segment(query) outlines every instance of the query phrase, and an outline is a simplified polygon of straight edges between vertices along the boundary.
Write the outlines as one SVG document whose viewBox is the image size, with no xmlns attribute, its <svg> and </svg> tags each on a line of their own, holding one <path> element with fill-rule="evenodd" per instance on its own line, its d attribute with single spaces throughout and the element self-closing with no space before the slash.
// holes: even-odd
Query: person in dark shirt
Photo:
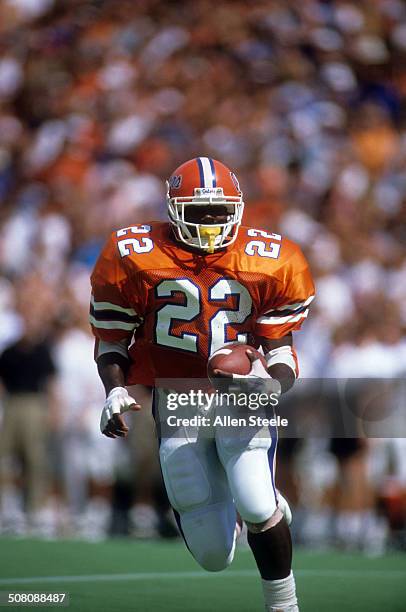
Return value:
<svg viewBox="0 0 406 612">
<path fill-rule="evenodd" d="M 0 379 L 3 389 L 3 417 L 0 428 L 0 496 L 13 480 L 11 469 L 16 459 L 20 461 L 23 477 L 25 508 L 30 525 L 35 528 L 41 520 L 40 515 L 46 501 L 48 489 L 47 450 L 47 435 L 50 412 L 52 405 L 50 394 L 56 369 L 52 358 L 50 344 L 43 338 L 38 329 L 31 328 L 28 324 L 22 338 L 7 348 L 0 356 Z"/>
<path fill-rule="evenodd" d="M 55 375 L 55 368 L 48 343 L 44 340 L 31 344 L 22 339 L 10 346 L 0 355 L 0 377 L 7 393 L 12 394 L 19 394 L 44 392 L 51 376 Z"/>
</svg>

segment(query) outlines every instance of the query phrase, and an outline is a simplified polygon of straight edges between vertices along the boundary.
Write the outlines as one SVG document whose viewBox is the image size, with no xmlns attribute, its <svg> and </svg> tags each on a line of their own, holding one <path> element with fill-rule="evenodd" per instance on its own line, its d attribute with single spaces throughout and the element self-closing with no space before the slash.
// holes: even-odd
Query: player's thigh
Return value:
<svg viewBox="0 0 406 612">
<path fill-rule="evenodd" d="M 203 506 L 215 504 L 229 499 L 230 495 L 226 475 L 223 467 L 218 458 L 214 441 L 196 436 L 194 439 L 177 437 L 165 438 L 160 441 L 159 455 L 162 473 L 169 500 L 173 508 L 180 513 L 193 510 Z"/>
<path fill-rule="evenodd" d="M 228 483 L 238 511 L 244 520 L 253 523 L 260 523 L 268 519 L 275 512 L 277 505 L 277 500 L 275 484 L 275 472 L 277 441 L 277 435 L 276 430 L 259 432 L 261 435 L 248 434 L 244 432 L 228 432 L 224 435 L 224 431 L 220 430 L 216 434 L 216 441 L 219 457 L 226 471 Z"/>
</svg>

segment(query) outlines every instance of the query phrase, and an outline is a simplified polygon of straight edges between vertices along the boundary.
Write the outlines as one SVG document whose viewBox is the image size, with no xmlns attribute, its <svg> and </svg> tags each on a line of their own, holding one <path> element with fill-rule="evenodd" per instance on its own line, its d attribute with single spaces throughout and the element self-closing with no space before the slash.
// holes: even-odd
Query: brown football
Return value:
<svg viewBox="0 0 406 612">
<path fill-rule="evenodd" d="M 254 353 L 255 357 L 259 358 L 265 367 L 266 369 L 266 361 L 263 355 L 257 350 L 255 348 L 248 345 L 236 342 L 228 344 L 219 349 L 212 354 L 208 361 L 207 369 L 209 378 L 211 379 L 216 377 L 214 370 L 219 369 L 232 374 L 247 375 L 251 369 L 251 363 L 247 355 L 247 349 Z"/>
</svg>

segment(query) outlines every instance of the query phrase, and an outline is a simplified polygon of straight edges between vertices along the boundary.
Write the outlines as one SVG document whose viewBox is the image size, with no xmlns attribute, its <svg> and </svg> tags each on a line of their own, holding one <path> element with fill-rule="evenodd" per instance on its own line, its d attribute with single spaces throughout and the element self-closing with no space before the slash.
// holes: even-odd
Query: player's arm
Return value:
<svg viewBox="0 0 406 612">
<path fill-rule="evenodd" d="M 262 311 L 256 322 L 254 333 L 256 339 L 262 347 L 267 364 L 267 373 L 280 383 L 282 393 L 288 391 L 293 385 L 299 374 L 297 355 L 293 346 L 292 331 L 299 331 L 309 312 L 309 307 L 314 298 L 315 288 L 307 261 L 298 247 L 292 244 L 287 244 L 288 260 L 282 264 L 275 279 L 278 288 L 277 292 L 272 293 L 272 288 L 275 283 L 269 283 L 270 294 L 264 297 Z"/>
<path fill-rule="evenodd" d="M 280 383 L 282 393 L 288 391 L 294 384 L 298 373 L 296 352 L 293 346 L 292 334 L 291 332 L 280 338 L 276 339 L 271 339 L 263 337 L 257 337 L 257 340 L 260 344 L 263 350 L 265 358 L 267 362 L 267 371 L 269 375 Z"/>
<path fill-rule="evenodd" d="M 127 346 L 127 340 L 123 340 L 114 342 L 96 341 L 95 348 L 95 357 L 99 375 L 102 381 L 107 396 L 115 387 L 124 387 L 126 382 L 126 378 L 129 367 L 129 362 Z"/>
<path fill-rule="evenodd" d="M 125 387 L 126 381 L 126 376 L 129 365 L 127 350 L 127 340 L 113 342 L 96 342 L 96 361 L 99 375 L 103 383 L 106 393 L 106 401 L 103 408 L 101 417 L 100 428 L 103 434 L 112 438 L 126 436 L 129 430 L 122 415 L 126 411 L 131 410 L 136 411 L 142 407 L 128 393 Z"/>
<path fill-rule="evenodd" d="M 129 395 L 125 386 L 127 370 L 129 365 L 128 352 L 128 347 L 136 328 L 140 325 L 142 321 L 127 297 L 129 293 L 128 275 L 118 254 L 114 234 L 102 251 L 91 276 L 92 293 L 90 307 L 90 324 L 96 340 L 95 345 L 95 358 L 100 376 L 106 392 L 106 400 L 101 414 L 100 428 L 103 434 L 109 437 L 126 436 L 128 429 L 121 414 L 127 411 L 140 409 L 139 404 Z"/>
</svg>

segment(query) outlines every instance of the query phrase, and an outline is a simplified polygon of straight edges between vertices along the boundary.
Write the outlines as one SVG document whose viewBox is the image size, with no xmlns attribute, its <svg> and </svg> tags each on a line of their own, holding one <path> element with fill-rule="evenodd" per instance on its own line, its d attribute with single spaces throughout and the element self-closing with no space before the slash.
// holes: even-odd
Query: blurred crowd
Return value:
<svg viewBox="0 0 406 612">
<path fill-rule="evenodd" d="M 302 246 L 314 274 L 318 292 L 310 318 L 297 338 L 302 377 L 402 377 L 406 371 L 406 10 L 403 0 L 310 0 L 298 3 L 291 0 L 196 0 L 192 2 L 153 0 L 2 0 L 0 14 L 0 352 L 30 333 L 48 344 L 54 364 L 52 389 L 41 389 L 51 397 L 48 424 L 53 435 L 51 471 L 55 489 L 60 480 L 73 513 L 85 520 L 83 506 L 89 480 L 93 485 L 94 516 L 110 515 L 102 501 L 117 495 L 117 473 L 130 480 L 134 446 L 104 440 L 96 434 L 103 394 L 92 359 L 92 343 L 87 324 L 90 271 L 105 239 L 113 229 L 166 216 L 164 180 L 180 162 L 200 154 L 222 160 L 237 173 L 246 204 L 245 222 L 287 235 Z M 395 449 L 374 443 L 379 450 L 361 449 L 364 470 L 381 455 L 380 485 L 406 491 L 406 475 L 402 469 L 398 441 Z M 143 485 L 134 509 L 134 524 L 151 524 L 150 510 L 159 494 Z M 331 484 L 340 472 L 340 460 L 331 452 Z M 315 451 L 306 446 L 304 466 L 317 464 Z M 19 501 L 9 494 L 7 515 L 15 513 Z M 299 490 L 297 504 L 306 508 L 310 501 Z M 363 508 L 347 508 L 348 512 L 370 511 L 372 501 Z M 102 465 L 114 465 L 115 474 L 103 472 Z M 163 500 L 160 518 L 167 515 Z"/>
</svg>

